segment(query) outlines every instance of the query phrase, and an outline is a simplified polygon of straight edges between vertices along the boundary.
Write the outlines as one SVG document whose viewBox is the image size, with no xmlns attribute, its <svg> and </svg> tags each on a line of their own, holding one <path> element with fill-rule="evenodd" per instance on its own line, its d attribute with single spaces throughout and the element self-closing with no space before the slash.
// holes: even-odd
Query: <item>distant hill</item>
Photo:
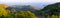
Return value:
<svg viewBox="0 0 60 18">
<path fill-rule="evenodd" d="M 15 6 L 10 6 L 7 8 L 5 9 L 10 10 L 13 12 L 25 11 L 31 11 L 31 12 L 36 14 L 37 16 L 38 14 L 38 12 L 36 11 L 41 10 L 40 8 L 36 8 L 31 6 L 32 5 L 26 5 L 22 6 L 18 5 L 13 5 Z"/>
<path fill-rule="evenodd" d="M 54 2 L 42 2 L 40 3 L 24 3 L 24 5 L 34 5 L 32 6 L 38 8 L 43 9 L 46 5 L 56 3 Z M 8 4 L 9 6 L 14 5 L 20 5 L 22 3 L 10 3 Z"/>
<path fill-rule="evenodd" d="M 40 8 L 37 8 L 30 5 L 22 5 L 24 6 L 17 5 L 13 5 L 15 6 L 10 6 L 15 8 L 18 9 L 26 9 L 24 10 L 31 9 L 36 10 L 40 10 Z"/>
</svg>

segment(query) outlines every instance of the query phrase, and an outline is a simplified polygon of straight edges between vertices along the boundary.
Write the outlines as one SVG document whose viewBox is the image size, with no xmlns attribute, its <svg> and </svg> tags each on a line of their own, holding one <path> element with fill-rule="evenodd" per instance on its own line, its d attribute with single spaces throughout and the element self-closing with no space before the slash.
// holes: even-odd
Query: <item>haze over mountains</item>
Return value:
<svg viewBox="0 0 60 18">
<path fill-rule="evenodd" d="M 17 5 L 21 4 L 28 5 L 32 5 L 37 8 L 41 8 L 41 9 L 45 7 L 46 5 L 51 4 L 56 2 L 60 2 L 60 0 L 0 0 L 0 4 L 8 4 L 9 6 L 12 5 Z"/>
<path fill-rule="evenodd" d="M 45 2 L 43 3 L 8 3 L 9 6 L 14 5 L 22 5 L 20 4 L 27 5 L 32 5 L 34 7 L 43 9 L 46 5 L 56 3 L 54 2 Z"/>
</svg>

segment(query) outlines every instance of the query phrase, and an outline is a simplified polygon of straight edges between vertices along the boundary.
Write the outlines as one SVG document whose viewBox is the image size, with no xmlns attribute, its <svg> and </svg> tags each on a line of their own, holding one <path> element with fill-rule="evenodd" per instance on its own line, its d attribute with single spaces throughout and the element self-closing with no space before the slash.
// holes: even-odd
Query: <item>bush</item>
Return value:
<svg viewBox="0 0 60 18">
<path fill-rule="evenodd" d="M 37 18 L 34 14 L 29 11 L 23 11 L 21 12 L 19 13 L 21 14 L 14 14 L 18 17 L 16 18 Z"/>
</svg>

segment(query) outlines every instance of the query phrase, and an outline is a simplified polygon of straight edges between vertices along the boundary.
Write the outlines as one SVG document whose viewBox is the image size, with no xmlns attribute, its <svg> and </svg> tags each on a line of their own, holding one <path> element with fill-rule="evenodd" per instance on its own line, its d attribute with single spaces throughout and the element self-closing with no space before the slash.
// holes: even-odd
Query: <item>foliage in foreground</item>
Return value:
<svg viewBox="0 0 60 18">
<path fill-rule="evenodd" d="M 24 11 L 20 10 L 18 11 L 12 12 L 12 9 L 11 11 L 9 7 L 9 11 L 4 8 L 5 5 L 4 4 L 0 4 L 1 8 L 0 6 L 0 18 L 37 18 L 34 13 L 32 13 L 29 11 Z M 3 7 L 3 5 L 4 5 L 4 6 Z"/>
</svg>

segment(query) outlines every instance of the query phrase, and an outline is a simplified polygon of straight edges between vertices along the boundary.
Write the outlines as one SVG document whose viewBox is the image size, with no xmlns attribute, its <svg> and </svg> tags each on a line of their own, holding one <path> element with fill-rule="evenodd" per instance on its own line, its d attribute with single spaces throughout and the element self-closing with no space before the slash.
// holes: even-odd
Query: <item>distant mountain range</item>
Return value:
<svg viewBox="0 0 60 18">
<path fill-rule="evenodd" d="M 30 5 L 22 5 L 24 6 L 17 5 L 13 5 L 15 6 L 10 6 L 7 8 L 5 9 L 12 11 L 10 12 L 14 12 L 25 11 L 31 11 L 31 12 L 36 14 L 37 16 L 38 14 L 38 12 L 36 12 L 42 10 L 40 8 L 36 8 Z"/>
<path fill-rule="evenodd" d="M 39 8 L 43 9 L 46 5 L 56 3 L 54 2 L 42 2 L 44 3 L 40 2 L 42 3 L 24 3 L 24 5 L 33 5 L 33 7 Z M 22 3 L 9 3 L 9 6 L 14 5 L 20 5 Z"/>
<path fill-rule="evenodd" d="M 25 10 L 29 9 L 38 10 L 40 10 L 40 8 L 36 8 L 30 5 L 26 5 L 22 6 L 18 5 L 15 5 L 15 9 L 16 8 L 27 9 Z"/>
</svg>

